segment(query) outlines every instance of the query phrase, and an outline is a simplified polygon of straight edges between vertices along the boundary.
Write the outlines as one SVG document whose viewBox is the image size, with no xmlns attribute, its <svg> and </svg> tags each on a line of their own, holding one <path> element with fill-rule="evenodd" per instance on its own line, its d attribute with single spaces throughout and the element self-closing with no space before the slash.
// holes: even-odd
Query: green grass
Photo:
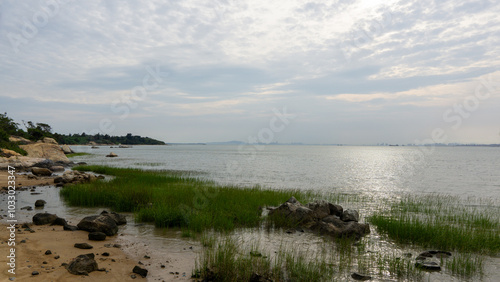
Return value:
<svg viewBox="0 0 500 282">
<path fill-rule="evenodd" d="M 470 254 L 459 254 L 449 258 L 445 260 L 445 265 L 448 271 L 452 274 L 460 277 L 466 279 L 470 279 L 478 276 L 482 277 L 483 273 L 484 257 Z"/>
<path fill-rule="evenodd" d="M 423 247 L 434 248 L 451 251 L 472 252 L 483 254 L 494 254 L 500 251 L 500 212 L 498 207 L 486 202 L 479 205 L 470 205 L 471 198 L 465 202 L 456 197 L 435 195 L 429 196 L 413 196 L 404 197 L 392 205 L 389 211 L 383 212 L 377 212 L 369 218 L 370 222 L 377 227 L 379 231 L 386 234 L 392 239 L 400 243 L 409 244 L 415 244 Z"/>
<path fill-rule="evenodd" d="M 92 155 L 91 153 L 81 152 L 77 153 L 66 154 L 66 155 L 68 158 L 75 157 L 79 156 Z"/>
<path fill-rule="evenodd" d="M 261 207 L 268 205 L 278 205 L 293 196 L 300 200 L 304 200 L 313 194 L 301 191 L 266 190 L 259 188 L 242 188 L 218 185 L 213 182 L 186 177 L 184 172 L 152 171 L 146 171 L 135 169 L 114 168 L 102 166 L 82 166 L 73 169 L 88 171 L 115 176 L 112 180 L 107 182 L 101 181 L 64 187 L 61 191 L 61 195 L 66 202 L 73 206 L 108 207 L 116 211 L 135 212 L 137 220 L 145 222 L 153 222 L 158 227 L 180 227 L 199 232 L 207 229 L 226 230 L 232 230 L 238 227 L 256 227 L 262 222 Z"/>
<path fill-rule="evenodd" d="M 198 277 L 206 279 L 210 281 L 249 281 L 252 274 L 258 274 L 263 277 L 276 281 L 334 281 L 335 272 L 328 263 L 324 253 L 318 254 L 316 256 L 293 249 L 281 246 L 278 252 L 272 255 L 264 252 L 257 246 L 251 246 L 246 248 L 237 244 L 234 239 L 226 236 L 216 238 L 206 239 L 203 241 L 208 241 L 203 250 L 194 273 Z"/>
</svg>

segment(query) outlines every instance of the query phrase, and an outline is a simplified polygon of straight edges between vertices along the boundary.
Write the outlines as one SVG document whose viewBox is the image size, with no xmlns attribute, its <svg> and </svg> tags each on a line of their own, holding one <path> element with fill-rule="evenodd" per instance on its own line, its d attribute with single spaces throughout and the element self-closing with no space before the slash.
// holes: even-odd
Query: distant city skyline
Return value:
<svg viewBox="0 0 500 282">
<path fill-rule="evenodd" d="M 236 140 L 241 142 L 331 144 L 381 144 L 458 143 L 499 144 L 500 137 L 500 4 L 493 1 L 359 1 L 234 1 L 74 1 L 70 0 L 30 1 L 0 1 L 0 110 L 19 123 L 23 120 L 50 124 L 55 132 L 121 135 L 131 134 L 151 137 L 170 143 L 222 142 Z"/>
</svg>

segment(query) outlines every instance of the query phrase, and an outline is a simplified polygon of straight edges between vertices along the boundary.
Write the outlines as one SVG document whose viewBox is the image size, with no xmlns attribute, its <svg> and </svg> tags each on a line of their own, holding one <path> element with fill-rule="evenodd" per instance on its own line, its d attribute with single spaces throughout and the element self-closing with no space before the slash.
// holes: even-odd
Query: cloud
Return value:
<svg viewBox="0 0 500 282">
<path fill-rule="evenodd" d="M 185 124 L 198 128 L 197 123 L 210 127 L 206 120 L 226 124 L 228 131 L 236 131 L 237 125 L 224 121 L 228 119 L 248 124 L 262 122 L 273 107 L 291 106 L 302 119 L 284 135 L 295 141 L 307 140 L 319 143 L 331 143 L 332 135 L 321 132 L 325 126 L 340 130 L 338 142 L 357 143 L 361 137 L 376 143 L 380 135 L 353 128 L 386 128 L 392 119 L 407 120 L 406 126 L 426 130 L 429 124 L 442 124 L 441 111 L 469 93 L 478 79 L 489 74 L 496 74 L 500 63 L 500 29 L 499 6 L 493 1 L 367 1 L 238 1 L 234 0 L 200 1 L 106 1 L 102 2 L 58 1 L 58 8 L 46 6 L 50 1 L 3 1 L 0 5 L 0 105 L 3 111 L 29 114 L 17 102 L 32 108 L 37 104 L 51 107 L 51 113 L 38 113 L 45 122 L 58 124 L 57 116 L 74 114 L 80 118 L 83 114 L 93 125 L 104 117 L 115 119 L 117 124 L 127 128 L 128 124 L 116 118 L 121 115 L 111 105 L 127 106 L 126 102 L 132 100 L 138 106 L 130 109 L 130 117 L 148 121 L 182 118 Z M 168 76 L 143 99 L 134 101 L 131 93 L 147 75 L 146 67 L 159 66 Z M 185 132 L 189 127 L 176 127 L 178 141 L 200 141 L 205 136 Z M 487 122 L 483 129 L 485 140 L 494 126 L 493 122 Z M 46 23 L 36 25 L 36 15 L 47 15 Z M 410 119 L 418 115 L 431 115 L 435 120 Z M 37 32 L 26 34 L 26 25 L 35 25 Z M 414 135 L 402 133 L 394 139 L 407 140 Z M 492 120 L 498 120 L 498 114 L 484 110 Z M 86 123 L 76 131 L 96 126 Z M 60 123 L 63 131 L 74 127 Z M 143 131 L 143 126 L 136 126 L 131 131 Z M 488 103 L 499 106 L 498 101 L 492 98 Z M 36 113 L 29 113 L 30 118 L 36 121 Z M 15 46 L 11 38 L 20 39 Z M 229 134 L 220 134 L 225 139 Z"/>
</svg>

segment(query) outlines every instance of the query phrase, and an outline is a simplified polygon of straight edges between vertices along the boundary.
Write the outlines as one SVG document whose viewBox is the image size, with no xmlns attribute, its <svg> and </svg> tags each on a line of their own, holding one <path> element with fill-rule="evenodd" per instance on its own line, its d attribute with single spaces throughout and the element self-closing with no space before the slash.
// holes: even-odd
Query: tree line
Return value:
<svg viewBox="0 0 500 282">
<path fill-rule="evenodd" d="M 31 121 L 23 121 L 23 125 L 26 129 L 25 131 L 21 128 L 19 123 L 17 123 L 6 114 L 8 113 L 0 114 L 0 148 L 10 149 L 24 155 L 27 153 L 17 145 L 8 140 L 11 135 L 25 138 L 35 142 L 45 137 L 49 137 L 55 139 L 59 144 L 78 145 L 83 145 L 88 144 L 92 141 L 99 144 L 116 145 L 116 144 L 135 145 L 165 145 L 165 142 L 147 137 L 143 137 L 129 133 L 125 136 L 111 136 L 107 134 L 99 134 L 92 135 L 84 133 L 78 134 L 65 134 L 53 133 L 51 126 L 45 123 L 35 123 Z"/>
</svg>

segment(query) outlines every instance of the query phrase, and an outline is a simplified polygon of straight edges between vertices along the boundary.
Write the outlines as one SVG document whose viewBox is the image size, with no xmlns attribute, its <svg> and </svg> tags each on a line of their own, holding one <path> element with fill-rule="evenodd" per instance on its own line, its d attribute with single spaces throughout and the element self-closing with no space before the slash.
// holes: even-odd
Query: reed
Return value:
<svg viewBox="0 0 500 282">
<path fill-rule="evenodd" d="M 263 206 L 276 206 L 293 196 L 300 200 L 306 200 L 312 193 L 295 190 L 268 190 L 260 188 L 244 188 L 218 185 L 211 181 L 190 178 L 185 172 L 165 171 L 146 171 L 135 169 L 114 168 L 101 166 L 83 166 L 74 169 L 89 171 L 114 176 L 112 180 L 107 182 L 101 181 L 64 187 L 61 192 L 62 198 L 71 205 L 107 207 L 117 211 L 135 212 L 137 220 L 145 222 L 154 222 L 157 227 L 181 227 L 200 232 L 206 229 L 225 230 L 232 230 L 237 227 L 256 227 L 261 223 L 262 219 L 261 215 Z"/>
<path fill-rule="evenodd" d="M 457 197 L 435 195 L 429 196 L 420 196 L 412 195 L 403 198 L 392 205 L 389 211 L 379 211 L 369 217 L 369 221 L 376 226 L 383 233 L 400 243 L 409 244 L 415 244 L 423 247 L 436 248 L 452 251 L 473 252 L 483 254 L 494 254 L 500 251 L 500 212 L 498 206 L 490 205 L 471 205 L 469 200 L 465 202 Z"/>
</svg>

